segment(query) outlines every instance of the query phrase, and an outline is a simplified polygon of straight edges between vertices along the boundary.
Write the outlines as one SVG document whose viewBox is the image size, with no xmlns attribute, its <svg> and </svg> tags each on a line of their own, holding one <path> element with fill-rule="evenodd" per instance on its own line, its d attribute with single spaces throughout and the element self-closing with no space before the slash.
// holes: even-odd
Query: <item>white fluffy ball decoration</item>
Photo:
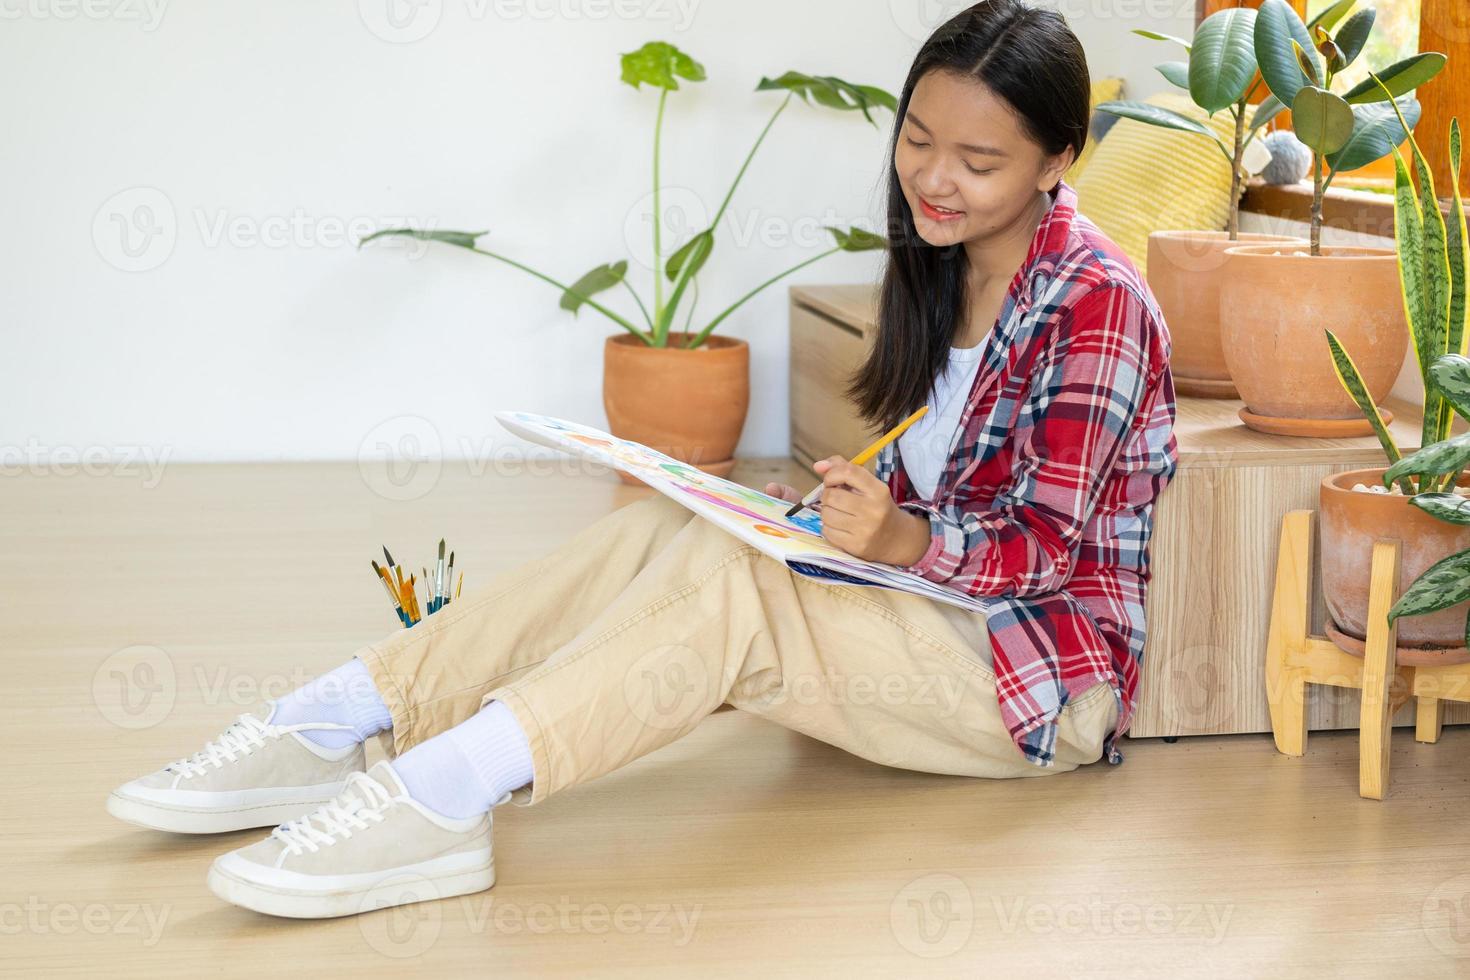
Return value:
<svg viewBox="0 0 1470 980">
<path fill-rule="evenodd" d="M 1271 161 L 1262 172 L 1261 176 L 1267 184 L 1276 185 L 1297 183 L 1307 177 L 1311 167 L 1312 155 L 1310 149 L 1289 130 L 1280 130 L 1267 134 L 1262 142 L 1271 154 Z"/>
</svg>

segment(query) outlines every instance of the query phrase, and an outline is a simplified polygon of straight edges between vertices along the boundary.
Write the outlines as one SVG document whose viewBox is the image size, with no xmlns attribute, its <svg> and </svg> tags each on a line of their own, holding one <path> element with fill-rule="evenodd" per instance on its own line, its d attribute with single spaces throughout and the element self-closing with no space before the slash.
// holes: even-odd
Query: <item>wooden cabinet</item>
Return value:
<svg viewBox="0 0 1470 980">
<path fill-rule="evenodd" d="M 1151 550 L 1152 579 L 1147 600 L 1147 640 L 1138 710 L 1131 732 L 1135 737 L 1270 731 L 1264 676 L 1265 647 L 1281 518 L 1292 509 L 1316 509 L 1319 481 L 1334 472 L 1385 463 L 1375 438 L 1311 439 L 1267 435 L 1246 428 L 1236 417 L 1241 401 L 1179 397 L 1177 407 L 1178 471 L 1157 502 Z M 854 454 L 878 436 L 860 427 L 842 391 L 842 378 L 859 364 L 873 338 L 877 290 L 868 286 L 804 286 L 791 288 L 791 439 L 793 456 L 804 465 L 834 453 Z M 1309 724 L 1313 729 L 1356 728 L 1359 710 L 1354 691 L 1312 686 Z M 1419 445 L 1417 404 L 1390 399 L 1394 438 L 1406 453 Z M 1313 632 L 1320 632 L 1326 615 L 1319 590 L 1314 586 Z M 1446 722 L 1470 722 L 1470 704 L 1447 708 Z M 1395 724 L 1413 724 L 1412 703 L 1395 716 Z"/>
<path fill-rule="evenodd" d="M 792 456 L 808 467 L 817 460 L 835 454 L 854 456 L 882 434 L 863 425 L 843 394 L 852 373 L 857 369 L 871 344 L 877 295 L 875 286 L 792 287 L 790 291 L 790 403 Z"/>
</svg>

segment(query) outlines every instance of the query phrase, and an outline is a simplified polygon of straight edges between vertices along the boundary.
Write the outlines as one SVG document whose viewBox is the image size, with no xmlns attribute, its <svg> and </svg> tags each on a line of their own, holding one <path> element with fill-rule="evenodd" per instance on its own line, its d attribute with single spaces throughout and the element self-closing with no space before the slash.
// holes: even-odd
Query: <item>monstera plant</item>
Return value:
<svg viewBox="0 0 1470 980">
<path fill-rule="evenodd" d="M 488 232 L 401 228 L 380 230 L 358 243 L 399 236 L 442 243 L 503 262 L 551 285 L 560 293 L 560 307 L 574 315 L 585 305 L 608 319 L 621 331 L 604 339 L 603 398 L 609 431 L 620 437 L 635 440 L 721 477 L 734 467 L 733 451 L 742 431 L 749 402 L 749 345 L 742 339 L 711 335 L 716 328 L 761 291 L 803 268 L 839 252 L 861 252 L 887 248 L 886 238 L 861 229 L 826 226 L 832 246 L 762 281 L 695 330 L 699 276 L 716 248 L 720 224 L 742 179 L 774 123 L 795 98 L 835 112 L 859 113 L 878 129 L 873 110 L 897 111 L 897 98 L 878 87 L 794 71 L 759 80 L 754 91 L 785 93 L 738 169 L 710 224 L 668 251 L 665 240 L 660 150 L 668 99 L 684 82 L 701 83 L 707 78 L 704 67 L 692 57 L 668 42 L 654 41 L 621 56 L 619 79 L 640 92 L 645 84 L 659 94 L 652 136 L 652 306 L 628 280 L 629 261 L 622 259 L 600 264 L 570 284 L 481 245 Z M 594 297 L 620 286 L 630 294 L 638 313 L 621 314 Z M 641 482 L 618 470 L 623 482 Z M 682 310 L 683 330 L 673 329 Z"/>
<path fill-rule="evenodd" d="M 624 258 L 596 266 L 570 285 L 478 244 L 489 232 L 441 231 L 406 228 L 380 230 L 362 239 L 358 246 L 385 237 L 402 236 L 448 244 L 509 264 L 559 289 L 561 308 L 575 314 L 584 305 L 598 312 L 648 347 L 668 347 L 672 329 L 690 285 L 695 286 L 695 301 L 689 304 L 680 346 L 698 348 L 729 315 L 767 287 L 798 270 L 838 252 L 860 252 L 886 248 L 885 238 L 862 229 L 827 227 L 833 246 L 763 281 L 712 318 L 697 332 L 689 331 L 697 299 L 697 277 L 715 249 L 717 229 L 754 156 L 774 124 L 795 97 L 821 107 L 841 112 L 858 112 L 877 128 L 872 112 L 877 108 L 897 109 L 895 96 L 875 86 L 852 84 L 839 78 L 789 71 L 775 78 L 761 78 L 754 91 L 786 93 L 745 157 L 710 224 L 669 253 L 665 251 L 660 154 L 666 106 L 671 92 L 680 90 L 680 79 L 695 83 L 707 80 L 703 65 L 668 42 L 654 41 L 621 56 L 621 81 L 639 90 L 645 84 L 658 92 L 657 114 L 653 125 L 652 206 L 653 301 L 651 309 L 627 280 L 628 262 Z M 591 297 L 619 286 L 627 288 L 641 314 L 646 330 Z"/>
</svg>

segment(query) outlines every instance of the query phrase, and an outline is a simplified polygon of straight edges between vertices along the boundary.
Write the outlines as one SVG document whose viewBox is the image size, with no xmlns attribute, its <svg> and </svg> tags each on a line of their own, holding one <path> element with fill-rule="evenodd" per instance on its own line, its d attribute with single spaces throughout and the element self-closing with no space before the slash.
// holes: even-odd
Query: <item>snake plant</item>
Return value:
<svg viewBox="0 0 1470 980">
<path fill-rule="evenodd" d="M 700 83 L 707 77 L 701 64 L 671 44 L 657 40 L 621 56 L 621 81 L 639 90 L 644 83 L 660 92 L 653 137 L 653 241 L 654 299 L 651 311 L 627 280 L 628 261 L 622 260 L 597 266 L 570 285 L 507 257 L 480 247 L 478 241 L 489 232 L 437 231 L 406 228 L 380 230 L 361 239 L 359 247 L 378 238 L 400 236 L 448 244 L 502 261 L 561 290 L 560 307 L 575 315 L 582 305 L 592 308 L 651 347 L 667 347 L 671 330 L 688 286 L 696 288 L 685 319 L 684 333 L 691 337 L 684 347 L 697 348 L 721 322 L 752 297 L 781 279 L 836 252 L 862 252 L 887 248 L 884 237 L 855 227 L 844 229 L 825 225 L 835 245 L 760 283 L 694 333 L 690 329 L 698 295 L 697 277 L 714 249 L 717 227 L 754 155 L 777 119 L 796 95 L 815 105 L 839 111 L 858 111 L 877 128 L 870 110 L 881 107 L 896 112 L 897 99 L 878 87 L 852 84 L 832 76 L 813 76 L 790 70 L 774 79 L 762 77 L 754 90 L 787 92 L 747 155 L 709 227 L 697 232 L 665 259 L 662 236 L 660 149 L 666 103 L 670 92 L 680 90 L 679 79 Z M 632 295 L 648 329 L 643 329 L 592 298 L 595 294 L 623 285 Z"/>
<path fill-rule="evenodd" d="M 1413 344 L 1425 389 L 1420 449 L 1407 457 L 1400 454 L 1350 357 L 1330 329 L 1325 333 L 1340 380 L 1369 419 L 1390 463 L 1382 477 L 1385 488 L 1397 483 L 1412 505 L 1439 520 L 1470 527 L 1470 500 L 1454 491 L 1460 474 L 1470 462 L 1470 433 L 1450 437 L 1454 414 L 1470 419 L 1470 357 L 1466 357 L 1470 331 L 1466 297 L 1470 266 L 1465 209 L 1460 190 L 1462 139 L 1458 118 L 1452 121 L 1448 140 L 1451 184 L 1447 218 L 1436 194 L 1432 172 L 1412 133 L 1407 136 L 1414 169 L 1395 151 L 1395 238 L 1402 293 Z M 1470 599 L 1470 553 L 1470 549 L 1446 557 L 1424 571 L 1390 609 L 1389 620 L 1435 612 Z M 1470 645 L 1470 616 L 1466 619 L 1467 641 Z"/>
</svg>

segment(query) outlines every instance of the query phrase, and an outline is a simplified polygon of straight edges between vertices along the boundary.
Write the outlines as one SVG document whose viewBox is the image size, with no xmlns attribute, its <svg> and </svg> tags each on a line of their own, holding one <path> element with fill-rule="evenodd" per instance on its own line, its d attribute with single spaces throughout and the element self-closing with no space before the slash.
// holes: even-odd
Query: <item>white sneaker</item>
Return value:
<svg viewBox="0 0 1470 980">
<path fill-rule="evenodd" d="M 472 893 L 492 887 L 494 879 L 490 813 L 462 819 L 444 817 L 412 799 L 390 764 L 380 761 L 366 773 L 353 775 L 339 797 L 309 815 L 276 828 L 267 839 L 216 858 L 207 877 L 210 889 L 223 900 L 266 914 L 303 918 L 337 917 L 402 904 Z M 509 792 L 493 805 L 509 801 Z"/>
<path fill-rule="evenodd" d="M 343 788 L 349 776 L 365 769 L 365 752 L 360 743 L 343 748 L 326 748 L 297 733 L 308 730 L 345 729 L 350 727 L 326 722 L 285 726 L 268 724 L 252 714 L 245 714 L 193 756 L 173 762 L 160 771 L 117 787 L 107 799 L 107 812 L 125 821 L 148 828 L 179 833 L 216 833 L 281 824 L 331 799 Z"/>
</svg>

